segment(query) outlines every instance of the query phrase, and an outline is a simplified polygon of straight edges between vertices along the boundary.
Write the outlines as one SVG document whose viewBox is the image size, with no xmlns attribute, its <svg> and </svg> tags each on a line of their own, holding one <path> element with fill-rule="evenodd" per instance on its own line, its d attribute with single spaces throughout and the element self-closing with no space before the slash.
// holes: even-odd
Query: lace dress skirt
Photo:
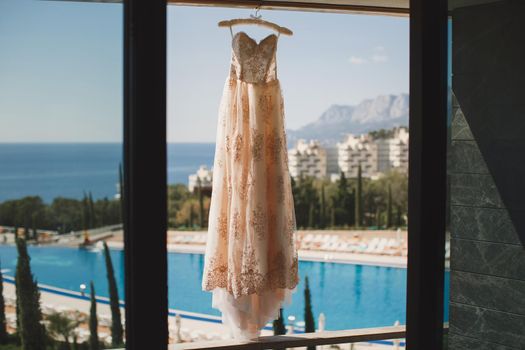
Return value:
<svg viewBox="0 0 525 350">
<path fill-rule="evenodd" d="M 255 338 L 268 322 L 278 317 L 279 308 L 290 299 L 291 294 L 298 282 L 298 262 L 295 244 L 295 215 L 288 164 L 286 138 L 284 124 L 284 108 L 280 85 L 277 79 L 261 83 L 249 83 L 231 76 L 226 81 L 220 106 L 213 174 L 213 189 L 209 217 L 209 229 L 203 278 L 203 290 L 213 291 L 212 305 L 223 313 L 223 322 L 229 325 L 235 338 Z"/>
</svg>

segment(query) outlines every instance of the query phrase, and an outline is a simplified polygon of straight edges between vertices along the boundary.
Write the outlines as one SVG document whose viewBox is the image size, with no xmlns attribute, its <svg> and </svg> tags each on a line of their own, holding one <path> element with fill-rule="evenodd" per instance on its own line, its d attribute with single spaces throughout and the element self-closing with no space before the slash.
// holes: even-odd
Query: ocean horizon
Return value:
<svg viewBox="0 0 525 350">
<path fill-rule="evenodd" d="M 114 198 L 118 191 L 119 165 L 122 161 L 122 143 L 53 143 L 26 142 L 22 143 L 0 143 L 0 201 L 21 198 L 27 196 L 40 196 L 47 204 L 57 197 L 63 197 L 81 199 L 84 193 L 91 192 L 94 199 Z M 200 165 L 212 166 L 215 149 L 215 143 L 168 143 L 168 164 L 167 168 L 168 184 L 181 183 L 187 185 L 189 175 L 197 171 Z"/>
</svg>

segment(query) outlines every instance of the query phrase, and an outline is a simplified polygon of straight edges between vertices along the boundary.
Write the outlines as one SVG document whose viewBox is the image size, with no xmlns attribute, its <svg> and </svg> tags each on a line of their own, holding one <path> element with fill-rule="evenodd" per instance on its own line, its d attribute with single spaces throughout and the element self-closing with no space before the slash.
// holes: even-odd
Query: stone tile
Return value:
<svg viewBox="0 0 525 350">
<path fill-rule="evenodd" d="M 448 153 L 448 162 L 447 169 L 450 174 L 455 173 L 466 173 L 489 174 L 488 168 L 478 147 L 476 141 L 452 141 Z"/>
<path fill-rule="evenodd" d="M 467 121 L 471 127 L 476 137 L 476 131 L 473 127 L 472 121 L 478 117 L 478 113 L 488 109 L 490 105 L 498 107 L 503 106 L 511 106 L 522 102 L 522 100 L 517 98 L 517 90 L 521 93 L 523 80 L 519 76 L 514 76 L 509 73 L 509 77 L 506 79 L 499 75 L 492 76 L 488 75 L 481 75 L 477 74 L 455 74 L 453 78 L 453 88 L 455 92 L 462 110 Z M 495 67 L 491 69 L 497 72 L 499 68 Z M 503 118 L 507 117 L 502 114 Z"/>
<path fill-rule="evenodd" d="M 491 175 L 469 174 L 450 174 L 450 201 L 451 205 L 458 205 L 478 207 L 489 207 L 500 208 L 504 207 L 503 203 Z"/>
<path fill-rule="evenodd" d="M 459 103 L 456 96 L 453 91 L 451 91 L 452 97 L 452 106 L 454 109 L 459 108 Z"/>
<path fill-rule="evenodd" d="M 455 333 L 449 333 L 448 340 L 449 338 L 448 349 L 451 350 L 509 350 L 520 349 L 513 347 L 508 347 L 503 345 L 481 341 L 478 339 L 469 338 Z"/>
<path fill-rule="evenodd" d="M 452 55 L 453 63 L 452 67 L 454 74 L 470 72 L 482 75 L 492 72 L 502 74 L 502 72 L 523 71 L 523 66 L 522 62 L 524 50 L 523 45 L 517 44 L 525 41 L 525 32 L 522 27 L 523 15 L 525 8 L 525 1 L 507 1 L 496 4 L 492 0 L 493 4 L 457 10 L 452 13 L 453 36 Z"/>
<path fill-rule="evenodd" d="M 471 273 L 456 271 L 451 271 L 450 286 L 450 291 L 451 301 L 459 303 L 511 313 L 518 314 L 525 316 L 525 281 Z"/>
<path fill-rule="evenodd" d="M 453 113 L 452 119 L 451 134 L 451 139 L 454 140 L 462 139 L 463 140 L 473 140 L 474 138 L 464 115 L 460 107 L 453 107 L 452 113 Z M 457 104 L 457 100 L 455 97 L 454 100 Z"/>
<path fill-rule="evenodd" d="M 478 208 L 458 206 L 451 206 L 450 216 L 451 220 L 451 233 L 452 237 L 457 238 L 469 239 L 494 242 L 498 243 L 517 244 L 521 244 L 515 226 L 507 209 L 483 208 Z M 525 217 L 525 213 L 521 216 Z"/>
<path fill-rule="evenodd" d="M 485 342 L 490 342 L 520 349 L 525 349 L 525 316 L 517 315 L 475 307 L 450 302 L 450 333 L 459 334 Z"/>
<path fill-rule="evenodd" d="M 451 271 L 458 270 L 460 271 L 471 272 L 521 280 L 525 280 L 525 250 L 522 246 L 516 245 L 499 244 L 484 242 L 459 239 L 452 239 L 451 244 Z"/>
<path fill-rule="evenodd" d="M 474 135 L 480 149 L 488 151 L 492 150 L 495 142 L 500 143 L 502 148 L 508 151 L 517 145 L 522 145 L 519 141 L 523 141 L 523 136 L 525 132 L 525 104 L 522 97 L 509 103 L 496 103 L 495 99 L 489 99 L 489 101 L 484 101 L 482 105 L 475 105 L 468 115 L 465 107 L 462 110 L 465 120 Z M 487 142 L 487 147 L 481 147 L 483 142 Z M 504 142 L 506 141 L 516 141 L 514 142 Z"/>
<path fill-rule="evenodd" d="M 522 161 L 525 154 L 525 136 L 520 140 L 496 140 L 489 142 L 491 140 L 484 140 L 477 143 L 481 152 L 500 195 L 506 208 L 517 209 L 525 209 L 525 202 L 523 194 L 525 193 L 525 162 Z"/>
</svg>

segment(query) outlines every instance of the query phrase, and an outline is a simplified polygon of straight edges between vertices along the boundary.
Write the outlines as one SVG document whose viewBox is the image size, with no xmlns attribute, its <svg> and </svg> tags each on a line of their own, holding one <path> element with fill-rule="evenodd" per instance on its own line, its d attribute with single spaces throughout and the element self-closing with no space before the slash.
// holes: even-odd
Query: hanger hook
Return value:
<svg viewBox="0 0 525 350">
<path fill-rule="evenodd" d="M 260 19 L 262 16 L 263 15 L 259 15 L 259 11 L 260 11 L 261 6 L 260 4 L 255 7 L 255 14 L 251 16 L 256 19 Z"/>
</svg>

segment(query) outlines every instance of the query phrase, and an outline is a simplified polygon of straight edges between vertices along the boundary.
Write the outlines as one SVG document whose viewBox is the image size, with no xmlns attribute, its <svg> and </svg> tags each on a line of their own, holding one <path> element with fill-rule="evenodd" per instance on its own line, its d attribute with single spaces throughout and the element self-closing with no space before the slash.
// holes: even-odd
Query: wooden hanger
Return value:
<svg viewBox="0 0 525 350">
<path fill-rule="evenodd" d="M 289 35 L 293 35 L 293 32 L 289 29 L 285 27 L 280 26 L 272 22 L 261 19 L 262 16 L 258 14 L 260 9 L 260 5 L 255 8 L 255 14 L 250 15 L 250 18 L 243 18 L 227 20 L 220 21 L 218 24 L 219 27 L 230 27 L 237 25 L 249 24 L 262 26 L 268 28 L 272 29 L 276 31 L 281 34 Z"/>
</svg>

